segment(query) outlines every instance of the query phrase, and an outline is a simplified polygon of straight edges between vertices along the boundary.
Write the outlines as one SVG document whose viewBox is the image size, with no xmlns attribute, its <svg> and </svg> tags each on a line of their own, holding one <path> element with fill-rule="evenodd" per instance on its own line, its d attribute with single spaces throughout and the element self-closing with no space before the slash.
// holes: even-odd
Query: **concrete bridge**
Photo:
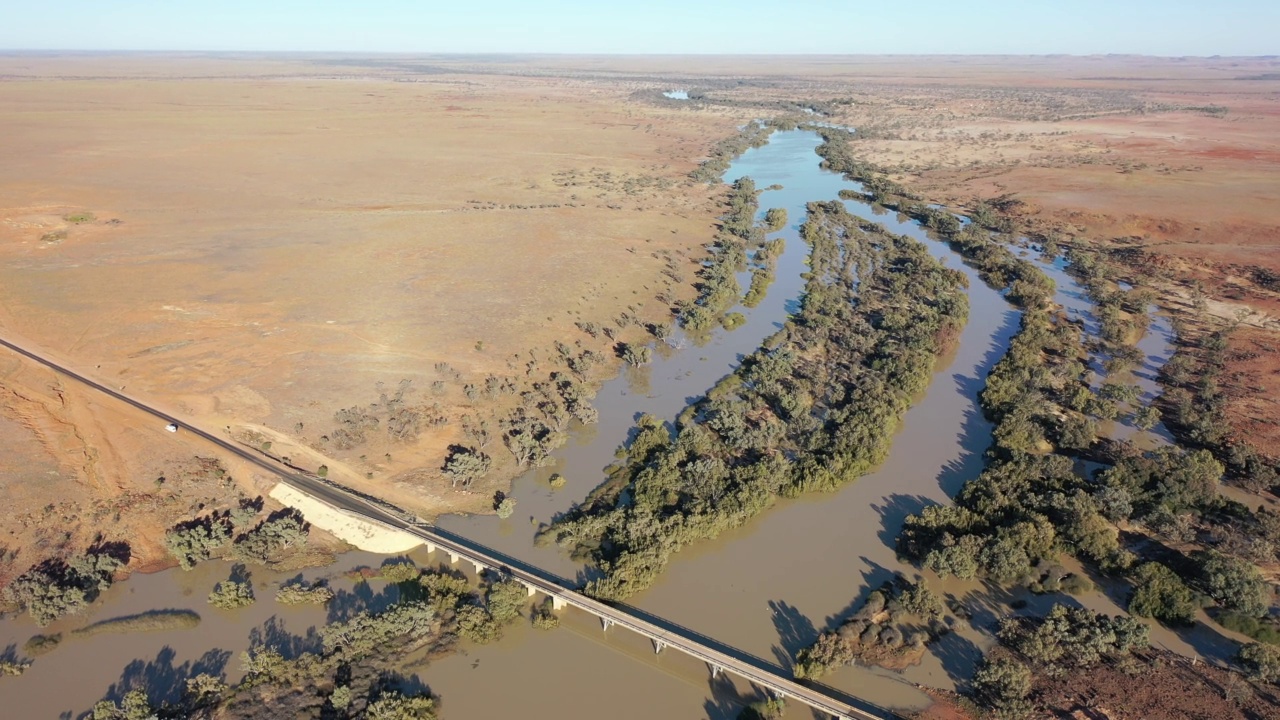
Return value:
<svg viewBox="0 0 1280 720">
<path fill-rule="evenodd" d="M 601 620 L 603 632 L 617 626 L 651 639 L 657 654 L 668 648 L 680 651 L 705 663 L 713 677 L 725 672 L 741 677 L 775 697 L 795 700 L 839 720 L 884 720 L 895 716 L 883 712 L 877 713 L 857 707 L 792 679 L 732 656 L 682 632 L 662 627 L 625 610 L 588 597 L 574 589 L 519 567 L 474 547 L 445 536 L 431 526 L 418 523 L 386 523 L 383 519 L 362 514 L 367 519 L 419 537 L 429 551 L 447 554 L 451 563 L 468 562 L 478 572 L 486 571 L 505 575 L 523 584 L 531 597 L 540 593 L 550 598 L 555 609 L 571 607 L 594 615 Z"/>
<path fill-rule="evenodd" d="M 705 662 L 713 676 L 730 672 L 779 697 L 793 699 L 840 720 L 881 720 L 894 717 L 890 713 L 865 710 L 755 664 L 733 656 L 696 637 L 695 633 L 664 628 L 631 612 L 587 597 L 560 580 L 544 576 L 518 562 L 451 536 L 375 499 L 288 466 L 210 431 L 194 426 L 155 406 L 77 372 L 45 352 L 0 337 L 0 345 L 170 425 L 206 441 L 280 478 L 283 482 L 340 511 L 420 538 L 430 551 L 446 553 L 453 563 L 465 560 L 478 570 L 505 574 L 524 584 L 531 597 L 539 592 L 551 598 L 554 608 L 573 607 L 599 617 L 605 632 L 615 625 L 650 638 L 657 653 L 670 647 Z"/>
</svg>

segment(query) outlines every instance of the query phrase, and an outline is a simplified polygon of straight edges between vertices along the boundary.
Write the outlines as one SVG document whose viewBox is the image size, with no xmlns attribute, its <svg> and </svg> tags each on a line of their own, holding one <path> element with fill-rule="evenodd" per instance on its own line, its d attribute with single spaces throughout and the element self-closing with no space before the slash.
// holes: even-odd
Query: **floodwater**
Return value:
<svg viewBox="0 0 1280 720">
<path fill-rule="evenodd" d="M 1175 336 L 1170 318 L 1153 305 L 1148 312 L 1150 323 L 1147 330 L 1137 343 L 1144 356 L 1139 366 L 1114 379 L 1121 382 L 1134 382 L 1141 392 L 1139 399 L 1141 405 L 1151 405 L 1161 391 L 1158 381 L 1159 369 L 1173 356 Z M 1086 291 L 1066 270 L 1068 263 L 1063 255 L 1048 260 L 1037 249 L 1029 251 L 1040 267 L 1056 284 L 1055 300 L 1066 312 L 1068 317 L 1081 322 L 1086 334 L 1097 337 L 1100 333 L 1100 326 Z M 1162 421 L 1148 431 L 1138 431 L 1126 413 L 1115 421 L 1103 425 L 1102 431 L 1114 439 L 1128 439 L 1144 449 L 1175 441 Z M 1088 365 L 1094 374 L 1093 387 L 1098 388 L 1107 375 L 1103 366 L 1104 358 L 1091 352 Z"/>
<path fill-rule="evenodd" d="M 987 372 L 1001 356 L 1018 324 L 1018 313 L 942 243 L 929 239 L 914 223 L 864 203 L 845 202 L 851 211 L 924 241 L 934 254 L 970 276 L 971 314 L 956 351 L 939 365 L 933 384 L 907 416 L 888 461 L 877 472 L 835 493 L 782 502 L 747 526 L 677 554 L 656 586 L 632 599 L 633 606 L 786 669 L 791 655 L 848 612 L 850 605 L 897 571 L 912 572 L 897 562 L 891 545 L 904 517 L 931 503 L 944 502 L 982 468 L 981 454 L 990 443 L 990 426 L 979 414 L 975 400 Z M 562 464 L 516 484 L 517 517 L 504 522 L 491 517 L 442 517 L 441 527 L 567 577 L 582 571 L 557 548 L 532 548 L 530 516 L 544 523 L 597 483 L 638 411 L 670 419 L 733 367 L 796 306 L 807 247 L 796 236 L 807 202 L 837 199 L 840 190 L 857 186 L 818 167 L 818 136 L 806 131 L 776 132 L 767 146 L 747 151 L 726 173 L 726 182 L 750 174 L 758 187 L 783 186 L 760 194 L 760 208 L 785 207 L 792 225 L 782 232 L 788 243 L 766 301 L 748 315 L 748 324 L 704 348 L 692 349 L 655 363 L 643 398 L 628 395 L 622 379 L 606 386 L 596 400 L 602 423 L 588 444 L 560 453 Z M 895 674 L 850 667 L 832 675 L 833 686 L 879 705 L 909 708 L 925 705 L 928 698 Z M 482 689 L 494 679 L 471 671 L 467 659 L 450 658 L 436 663 L 429 673 L 433 689 L 464 703 L 479 716 L 495 715 L 507 707 Z M 958 633 L 906 679 L 945 686 L 970 672 L 979 647 Z M 665 700 L 628 692 L 645 701 L 617 711 L 624 714 L 697 717 L 695 707 L 669 708 Z M 570 677 L 558 683 L 521 683 L 521 692 L 548 699 L 576 692 L 576 683 Z M 547 659 L 531 644 L 525 651 L 505 644 L 480 651 L 498 656 L 521 653 L 531 665 Z M 575 485 L 573 493 L 553 494 L 541 478 L 553 471 L 564 473 Z M 694 681 L 708 692 L 706 668 L 695 666 Z"/>
<path fill-rule="evenodd" d="M 669 90 L 662 93 L 664 97 L 677 100 L 688 100 L 689 96 L 687 90 Z"/>
<path fill-rule="evenodd" d="M 930 387 L 909 412 L 883 467 L 835 493 L 782 501 L 751 524 L 676 554 L 659 583 L 631 600 L 631 605 L 787 670 L 792 654 L 844 618 L 867 593 L 896 572 L 915 573 L 896 559 L 892 544 L 904 518 L 931 503 L 943 503 L 980 470 L 991 429 L 978 410 L 977 394 L 1018 326 L 1018 313 L 943 244 L 927 237 L 913 222 L 864 203 L 845 201 L 851 211 L 918 239 L 970 280 L 970 317 L 955 351 L 940 362 Z M 515 516 L 453 516 L 439 519 L 441 528 L 562 577 L 579 577 L 588 571 L 558 548 L 533 545 L 536 524 L 548 522 L 596 486 L 641 412 L 670 421 L 761 344 L 797 306 L 808 249 L 797 235 L 809 201 L 837 199 L 840 190 L 858 186 L 818 167 L 815 133 L 776 132 L 768 145 L 747 151 L 726 173 L 727 182 L 749 174 L 759 187 L 782 186 L 760 193 L 760 211 L 783 206 L 790 225 L 772 236 L 787 240 L 769 292 L 757 309 L 737 308 L 747 321 L 732 331 L 717 331 L 702 345 L 678 332 L 670 345 L 660 343 L 653 364 L 625 372 L 602 387 L 595 400 L 600 423 L 576 429 L 551 466 L 532 471 L 514 483 Z M 464 645 L 462 651 L 426 666 L 405 668 L 442 698 L 442 710 L 450 718 L 503 717 L 730 718 L 760 694 L 744 682 L 710 677 L 707 667 L 672 650 L 656 655 L 648 641 L 615 628 L 605 632 L 594 618 L 570 610 L 558 631 L 540 632 L 522 624 L 510 628 L 502 641 L 488 646 Z M 385 603 L 391 598 L 377 583 L 362 590 L 343 578 L 333 584 L 344 591 L 334 609 L 288 608 L 271 599 L 282 577 L 255 576 L 260 601 L 248 609 L 226 613 L 207 606 L 204 595 L 229 571 L 225 563 L 210 563 L 188 574 L 178 570 L 134 578 L 110 590 L 87 619 L 97 620 L 158 608 L 191 608 L 205 617 L 196 630 L 70 639 L 19 677 L 0 680 L 0 699 L 36 718 L 81 713 L 106 694 L 120 695 L 130 682 L 146 679 L 155 699 L 172 696 L 185 677 L 203 670 L 223 670 L 233 682 L 239 673 L 238 653 L 257 642 L 295 651 L 315 642 L 314 629 L 344 613 Z M 1064 596 L 1007 595 L 976 583 L 949 582 L 937 587 L 966 605 L 974 619 L 935 644 L 923 663 L 900 674 L 862 668 L 842 668 L 825 679 L 834 688 L 883 706 L 914 709 L 929 702 L 912 682 L 951 688 L 971 675 L 974 661 L 990 640 L 989 627 L 1016 596 L 1039 608 Z M 1169 351 L 1156 322 L 1145 346 L 1150 362 L 1136 373 L 1146 392 L 1154 392 L 1154 370 Z M 0 621 L 0 648 L 20 645 L 38 630 L 25 618 Z M 343 556 L 336 565 L 304 573 L 306 577 L 333 576 L 350 567 L 381 564 L 382 556 L 360 553 Z M 1083 603 L 1117 613 L 1121 589 L 1082 599 Z M 1064 301 L 1081 291 L 1064 272 L 1054 274 Z M 1195 650 L 1211 641 L 1170 637 L 1170 646 Z M 553 471 L 565 475 L 568 486 L 554 491 L 546 481 Z M 411 554 L 421 565 L 441 562 L 420 549 Z M 83 618 L 61 622 L 71 628 L 87 621 Z"/>
<path fill-rule="evenodd" d="M 216 583 L 229 577 L 232 565 L 221 561 L 205 562 L 189 572 L 176 569 L 150 575 L 138 574 L 108 589 L 86 614 L 61 619 L 41 630 L 25 615 L 0 621 L 0 647 L 23 657 L 22 646 L 32 635 L 62 633 L 62 643 L 49 654 L 38 656 L 23 676 L 6 678 L 0 686 L 0 704 L 22 712 L 7 717 L 37 718 L 78 717 L 104 696 L 117 699 L 135 686 L 150 688 L 153 700 L 177 700 L 187 678 L 200 673 L 222 674 L 234 682 L 242 675 L 239 654 L 252 646 L 269 645 L 289 657 L 319 645 L 318 627 L 389 599 L 377 586 L 360 588 L 347 579 L 330 582 L 338 596 L 328 607 L 282 605 L 273 600 L 276 589 L 285 581 L 299 577 L 310 580 L 334 576 L 360 565 L 379 566 L 384 556 L 358 552 L 345 554 L 329 567 L 278 574 L 255 568 L 248 569 L 258 602 L 233 612 L 214 608 L 205 599 Z M 71 630 L 94 622 L 159 609 L 192 609 L 203 618 L 196 628 L 142 633 L 103 633 L 85 638 L 72 637 Z"/>
</svg>

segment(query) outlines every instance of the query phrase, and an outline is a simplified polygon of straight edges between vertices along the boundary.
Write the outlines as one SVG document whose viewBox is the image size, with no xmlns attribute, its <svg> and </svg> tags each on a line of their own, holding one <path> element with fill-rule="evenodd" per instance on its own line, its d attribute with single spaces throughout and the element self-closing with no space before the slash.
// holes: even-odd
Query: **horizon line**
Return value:
<svg viewBox="0 0 1280 720">
<path fill-rule="evenodd" d="M 0 48 L 0 55 L 36 54 L 55 55 L 94 54 L 153 55 L 211 54 L 220 55 L 337 55 L 378 57 L 399 56 L 474 57 L 770 57 L 850 57 L 896 57 L 900 58 L 959 57 L 1036 58 L 1146 58 L 1175 60 L 1186 59 L 1280 59 L 1280 53 L 1234 55 L 1230 54 L 1197 55 L 1193 54 L 1169 55 L 1141 53 L 1110 52 L 1102 53 L 1012 53 L 990 52 L 912 53 L 839 53 L 787 52 L 751 53 L 735 52 L 580 52 L 568 51 L 560 52 L 508 50 L 498 51 L 386 51 L 350 50 L 170 49 L 55 48 L 54 48 Z"/>
</svg>

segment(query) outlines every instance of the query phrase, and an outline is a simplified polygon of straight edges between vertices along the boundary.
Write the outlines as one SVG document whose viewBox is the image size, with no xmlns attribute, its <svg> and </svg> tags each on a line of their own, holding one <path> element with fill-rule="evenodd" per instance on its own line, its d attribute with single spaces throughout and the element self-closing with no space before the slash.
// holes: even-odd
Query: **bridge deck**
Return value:
<svg viewBox="0 0 1280 720">
<path fill-rule="evenodd" d="M 578 608 L 612 624 L 627 628 L 667 647 L 674 648 L 705 662 L 715 671 L 722 670 L 731 672 L 761 687 L 841 719 L 880 720 L 889 714 L 878 715 L 853 706 L 778 674 L 733 657 L 681 632 L 665 629 L 622 609 L 605 604 L 519 566 L 518 562 L 506 562 L 478 549 L 443 536 L 430 527 L 415 523 L 367 497 L 312 476 L 299 473 L 216 434 L 192 425 L 157 407 L 74 371 L 45 352 L 37 352 L 0 337 L 0 345 L 117 400 L 180 428 L 279 477 L 288 484 L 337 509 L 421 538 L 430 549 L 438 548 L 467 560 L 477 567 L 511 575 L 534 591 L 543 593 L 562 603 Z"/>
<path fill-rule="evenodd" d="M 681 633 L 663 628 L 623 610 L 604 603 L 517 567 L 513 567 L 487 554 L 437 534 L 429 526 L 414 525 L 401 529 L 422 538 L 427 545 L 464 558 L 477 567 L 510 575 L 531 589 L 596 616 L 610 624 L 629 629 L 663 646 L 679 650 L 708 664 L 713 670 L 730 672 L 778 695 L 794 699 L 836 718 L 851 720 L 883 720 L 884 716 L 876 715 L 833 698 L 819 691 L 721 652 Z"/>
</svg>

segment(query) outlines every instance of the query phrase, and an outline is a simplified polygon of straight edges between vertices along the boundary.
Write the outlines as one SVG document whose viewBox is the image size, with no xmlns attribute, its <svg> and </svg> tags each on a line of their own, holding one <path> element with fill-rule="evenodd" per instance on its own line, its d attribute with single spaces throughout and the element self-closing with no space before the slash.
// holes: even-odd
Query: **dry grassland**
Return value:
<svg viewBox="0 0 1280 720">
<path fill-rule="evenodd" d="M 0 59 L 0 329 L 206 427 L 225 428 L 305 467 L 328 464 L 331 476 L 429 515 L 447 509 L 485 509 L 515 469 L 500 442 L 490 448 L 499 469 L 471 494 L 451 490 L 439 471 L 448 444 L 461 441 L 461 418 L 497 417 L 507 399 L 467 396 L 462 388 L 494 376 L 521 386 L 555 371 L 555 341 L 609 354 L 613 341 L 580 332 L 576 322 L 612 325 L 623 312 L 645 321 L 669 320 L 668 305 L 655 296 L 686 297 L 718 211 L 714 189 L 684 181 L 700 152 L 738 123 L 733 112 L 695 114 L 628 100 L 632 86 L 548 78 L 418 74 L 287 60 L 112 57 Z M 160 559 L 159 532 L 189 511 L 192 499 L 154 482 L 166 466 L 207 451 L 9 356 L 3 360 L 0 428 L 7 453 L 0 492 L 12 510 L 2 526 L 9 547 L 30 548 L 24 567 L 45 547 L 85 545 L 101 527 L 138 537 L 142 564 Z M 372 403 L 409 381 L 405 399 L 425 420 L 416 440 L 395 442 L 378 433 L 350 448 L 329 442 L 338 409 Z M 118 510 L 119 521 L 58 525 L 61 541 L 38 540 L 44 509 L 61 501 L 77 503 L 80 521 L 104 503 Z M 685 269 L 682 285 L 662 275 L 668 256 Z M 262 493 L 250 474 L 233 471 L 244 493 Z M 645 330 L 629 324 L 617 339 L 638 339 Z"/>
</svg>

